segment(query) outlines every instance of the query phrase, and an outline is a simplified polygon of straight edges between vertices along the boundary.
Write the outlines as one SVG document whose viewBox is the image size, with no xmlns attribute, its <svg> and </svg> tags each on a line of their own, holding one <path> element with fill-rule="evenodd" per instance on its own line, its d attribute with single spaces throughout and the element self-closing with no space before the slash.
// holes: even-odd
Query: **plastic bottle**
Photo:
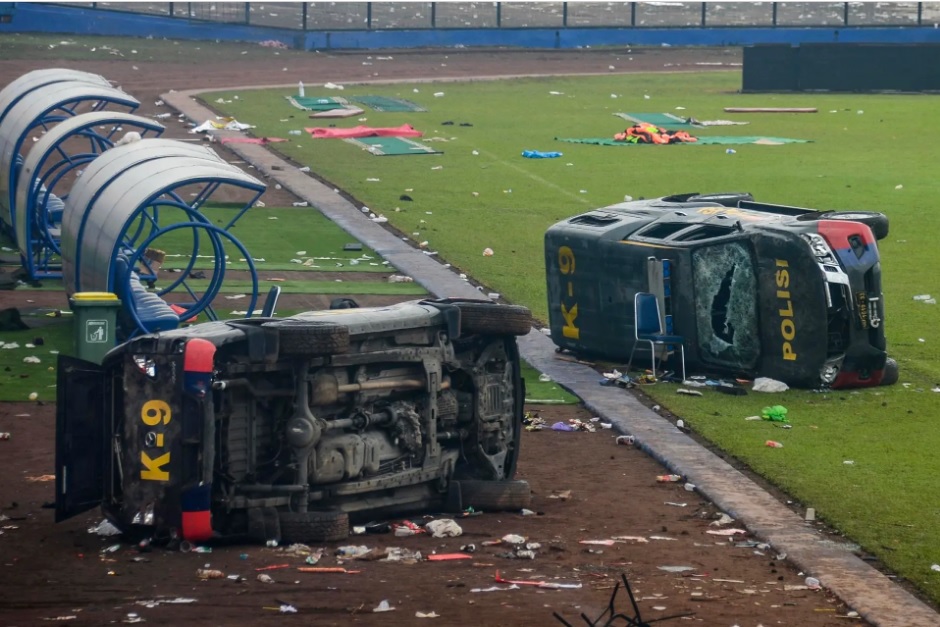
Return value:
<svg viewBox="0 0 940 627">
<path fill-rule="evenodd" d="M 257 574 L 257 579 L 259 582 L 266 583 L 274 583 L 274 580 L 269 575 L 262 573 L 258 575 Z"/>
<path fill-rule="evenodd" d="M 767 440 L 765 443 L 765 446 L 773 448 L 783 448 L 783 444 L 779 442 L 771 440 Z"/>
<path fill-rule="evenodd" d="M 298 94 L 301 98 L 305 97 L 305 91 L 303 82 L 301 80 L 298 85 Z"/>
<path fill-rule="evenodd" d="M 657 476 L 657 482 L 678 482 L 682 479 L 681 475 L 673 474 L 669 474 L 667 475 L 661 475 Z"/>
</svg>

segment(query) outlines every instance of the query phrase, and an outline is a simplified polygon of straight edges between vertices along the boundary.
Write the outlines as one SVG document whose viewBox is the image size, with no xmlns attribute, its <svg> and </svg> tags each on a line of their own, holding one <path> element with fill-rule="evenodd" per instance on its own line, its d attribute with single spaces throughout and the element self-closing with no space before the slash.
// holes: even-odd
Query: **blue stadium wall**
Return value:
<svg viewBox="0 0 940 627">
<path fill-rule="evenodd" d="M 257 42 L 274 39 L 299 49 L 371 49 L 511 46 L 515 47 L 571 49 L 588 46 L 623 45 L 650 46 L 736 46 L 764 44 L 841 43 L 895 43 L 899 44 L 940 43 L 940 30 L 932 26 L 914 27 L 872 27 L 836 28 L 820 26 L 805 28 L 782 27 L 728 28 L 511 28 L 303 31 L 234 24 L 228 24 L 55 5 L 16 3 L 11 22 L 0 23 L 0 33 L 54 33 L 88 35 L 155 37 L 173 39 L 212 40 Z"/>
</svg>

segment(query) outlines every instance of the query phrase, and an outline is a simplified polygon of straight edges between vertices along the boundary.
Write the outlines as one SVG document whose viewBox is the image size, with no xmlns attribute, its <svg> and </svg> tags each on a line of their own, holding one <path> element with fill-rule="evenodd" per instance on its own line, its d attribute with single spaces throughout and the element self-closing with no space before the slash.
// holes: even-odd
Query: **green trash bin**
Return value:
<svg viewBox="0 0 940 627">
<path fill-rule="evenodd" d="M 99 364 L 103 361 L 105 354 L 116 345 L 116 321 L 121 302 L 115 294 L 106 292 L 81 292 L 73 295 L 70 299 L 70 304 L 75 317 L 75 340 L 76 356 L 81 359 Z"/>
</svg>

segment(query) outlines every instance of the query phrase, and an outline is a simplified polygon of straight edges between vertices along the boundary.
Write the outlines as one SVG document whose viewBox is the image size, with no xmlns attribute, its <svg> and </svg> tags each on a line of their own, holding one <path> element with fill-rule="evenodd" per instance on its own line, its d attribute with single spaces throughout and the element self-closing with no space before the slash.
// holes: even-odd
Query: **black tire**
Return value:
<svg viewBox="0 0 940 627">
<path fill-rule="evenodd" d="M 471 334 L 475 333 L 505 335 L 525 335 L 530 332 L 533 324 L 532 314 L 527 307 L 515 305 L 501 305 L 493 303 L 479 302 L 456 302 L 456 306 L 460 310 L 461 318 L 460 326 L 462 334 Z"/>
<path fill-rule="evenodd" d="M 899 377 L 899 367 L 897 362 L 895 359 L 888 357 L 886 361 L 883 372 L 883 376 L 880 385 L 884 386 L 897 384 Z"/>
<path fill-rule="evenodd" d="M 350 344 L 349 333 L 347 328 L 336 323 L 285 319 L 266 323 L 262 326 L 276 328 L 279 336 L 279 352 L 283 355 L 305 356 L 328 355 L 339 354 L 348 351 Z"/>
<path fill-rule="evenodd" d="M 349 519 L 347 513 L 339 510 L 328 510 L 324 511 L 292 512 L 279 512 L 282 541 L 293 543 L 313 543 L 338 541 L 346 539 L 349 533 Z"/>
<path fill-rule="evenodd" d="M 819 212 L 812 218 L 801 216 L 797 219 L 809 220 L 807 219 L 851 221 L 860 222 L 868 226 L 871 230 L 876 240 L 881 240 L 888 236 L 889 230 L 889 219 L 885 214 L 877 212 L 859 211 L 847 211 L 845 212 Z"/>
<path fill-rule="evenodd" d="M 248 519 L 248 534 L 251 539 L 260 543 L 265 543 L 271 540 L 280 542 L 281 538 L 281 531 L 278 513 L 274 508 L 252 508 L 247 511 Z"/>
<path fill-rule="evenodd" d="M 528 482 L 523 480 L 507 480 L 503 481 L 481 480 L 459 480 L 459 484 L 462 509 L 472 507 L 476 510 L 485 511 L 514 511 L 529 507 L 531 503 L 531 491 Z"/>
<path fill-rule="evenodd" d="M 739 201 L 754 201 L 754 197 L 749 193 L 729 192 L 727 193 L 698 194 L 688 198 L 687 202 L 712 202 L 731 207 L 735 207 Z"/>
</svg>

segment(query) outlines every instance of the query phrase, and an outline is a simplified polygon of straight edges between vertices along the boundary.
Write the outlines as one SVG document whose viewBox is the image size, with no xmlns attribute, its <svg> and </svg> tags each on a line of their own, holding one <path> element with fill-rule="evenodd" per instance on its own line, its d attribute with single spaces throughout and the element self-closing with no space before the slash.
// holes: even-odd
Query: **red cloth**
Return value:
<svg viewBox="0 0 940 627">
<path fill-rule="evenodd" d="M 321 127 L 309 128 L 305 128 L 305 131 L 311 134 L 313 138 L 345 138 L 368 137 L 378 136 L 379 137 L 421 137 L 423 133 L 414 129 L 410 124 L 404 124 L 398 127 L 376 128 L 364 126 L 358 126 L 350 128 L 325 128 Z"/>
<path fill-rule="evenodd" d="M 220 140 L 220 144 L 234 143 L 262 144 L 284 142 L 288 140 L 282 138 L 270 137 L 255 138 L 251 137 L 227 137 Z"/>
</svg>

